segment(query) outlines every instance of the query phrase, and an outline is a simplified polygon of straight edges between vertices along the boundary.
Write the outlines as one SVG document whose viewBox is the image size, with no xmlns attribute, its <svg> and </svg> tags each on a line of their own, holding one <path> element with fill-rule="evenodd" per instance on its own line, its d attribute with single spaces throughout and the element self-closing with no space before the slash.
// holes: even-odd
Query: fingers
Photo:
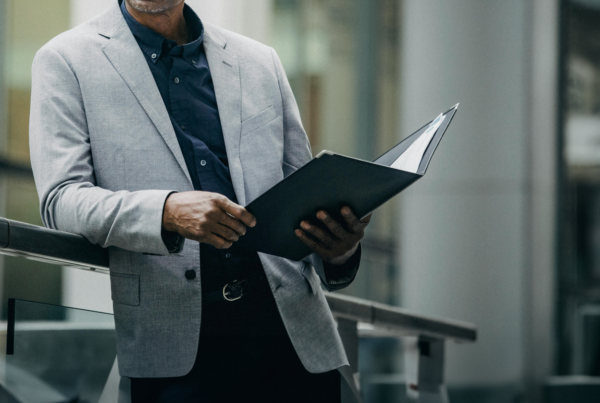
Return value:
<svg viewBox="0 0 600 403">
<path fill-rule="evenodd" d="M 317 242 L 313 239 L 308 236 L 304 231 L 300 229 L 295 229 L 295 233 L 301 240 L 303 242 L 312 250 L 321 256 L 325 256 L 328 254 L 328 250 L 327 250 Z"/>
<path fill-rule="evenodd" d="M 312 225 L 306 221 L 302 221 L 301 224 L 302 229 L 311 234 L 327 249 L 332 249 L 335 243 L 334 239 L 328 234 L 320 228 L 314 225 Z"/>
<path fill-rule="evenodd" d="M 219 236 L 224 239 L 228 241 L 235 242 L 239 239 L 239 235 L 233 230 L 227 226 L 225 226 L 219 223 L 216 224 L 210 228 L 211 233 Z"/>
<path fill-rule="evenodd" d="M 224 196 L 216 193 L 197 191 L 172 194 L 166 199 L 163 216 L 163 228 L 176 231 L 182 236 L 200 242 L 211 244 L 218 248 L 229 248 L 233 242 L 238 241 L 240 236 L 246 234 L 246 225 L 255 225 L 256 219 L 242 207 L 232 202 Z"/>
<path fill-rule="evenodd" d="M 226 239 L 219 235 L 212 232 L 201 234 L 190 233 L 186 234 L 186 238 L 188 238 L 198 242 L 203 243 L 209 244 L 219 249 L 226 249 L 232 246 L 234 241 Z"/>
<path fill-rule="evenodd" d="M 323 222 L 327 227 L 327 229 L 323 229 L 318 226 L 313 225 L 307 221 L 302 221 L 300 225 L 302 229 L 296 229 L 295 233 L 308 247 L 319 255 L 325 261 L 331 262 L 335 264 L 341 264 L 354 254 L 357 249 L 358 244 L 364 235 L 364 229 L 369 223 L 371 219 L 371 213 L 360 221 L 349 207 L 345 206 L 340 210 L 346 225 L 333 219 L 326 211 L 318 211 L 317 218 Z"/>
<path fill-rule="evenodd" d="M 222 211 L 219 215 L 218 222 L 221 224 L 230 228 L 234 231 L 240 236 L 244 235 L 246 232 L 246 226 L 240 221 L 234 218 Z"/>
<path fill-rule="evenodd" d="M 336 237 L 344 241 L 349 241 L 352 235 L 348 233 L 344 227 L 330 216 L 330 215 L 323 211 L 319 211 L 317 214 L 317 218 L 321 220 Z"/>
<path fill-rule="evenodd" d="M 364 227 L 370 223 L 373 213 L 371 213 L 359 221 L 363 224 L 363 228 Z"/>
<path fill-rule="evenodd" d="M 358 234 L 362 233 L 364 226 L 358 219 L 354 214 L 350 208 L 345 206 L 341 209 L 341 213 L 343 217 L 351 231 Z"/>
<path fill-rule="evenodd" d="M 226 240 L 221 237 L 214 234 L 210 234 L 205 237 L 206 238 L 202 241 L 211 245 L 218 249 L 226 249 L 230 248 L 233 244 L 233 242 Z"/>
<path fill-rule="evenodd" d="M 256 221 L 255 217 L 251 214 L 244 208 L 232 202 L 225 197 L 218 199 L 218 203 L 222 210 L 229 214 L 233 217 L 241 221 L 247 226 L 253 227 L 256 225 Z"/>
</svg>

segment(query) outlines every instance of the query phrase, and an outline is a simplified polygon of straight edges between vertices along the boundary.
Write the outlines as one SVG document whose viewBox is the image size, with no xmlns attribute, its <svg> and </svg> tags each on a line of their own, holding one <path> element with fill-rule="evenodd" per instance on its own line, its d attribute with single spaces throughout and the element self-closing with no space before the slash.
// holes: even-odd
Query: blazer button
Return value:
<svg viewBox="0 0 600 403">
<path fill-rule="evenodd" d="M 196 272 L 193 270 L 187 270 L 185 273 L 185 275 L 186 279 L 191 280 L 195 279 L 196 275 Z"/>
</svg>

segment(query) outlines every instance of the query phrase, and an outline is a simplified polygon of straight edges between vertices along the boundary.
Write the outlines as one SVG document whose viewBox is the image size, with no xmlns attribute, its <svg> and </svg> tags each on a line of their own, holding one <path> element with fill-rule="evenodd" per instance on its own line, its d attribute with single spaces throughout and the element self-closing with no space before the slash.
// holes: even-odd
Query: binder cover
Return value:
<svg viewBox="0 0 600 403">
<path fill-rule="evenodd" d="M 373 162 L 366 161 L 325 151 L 298 170 L 277 184 L 246 206 L 246 209 L 256 217 L 257 225 L 253 228 L 248 227 L 246 234 L 239 239 L 238 243 L 254 250 L 295 260 L 301 260 L 313 252 L 295 234 L 295 229 L 300 228 L 300 222 L 306 220 L 316 225 L 324 226 L 316 217 L 317 211 L 324 210 L 339 222 L 345 223 L 339 211 L 345 205 L 349 206 L 358 217 L 364 217 L 409 186 L 424 175 L 432 156 L 456 111 L 458 104 L 444 114 L 444 120 L 433 137 L 424 153 L 416 173 L 404 171 L 390 167 L 429 126 L 430 122 L 398 144 Z"/>
</svg>

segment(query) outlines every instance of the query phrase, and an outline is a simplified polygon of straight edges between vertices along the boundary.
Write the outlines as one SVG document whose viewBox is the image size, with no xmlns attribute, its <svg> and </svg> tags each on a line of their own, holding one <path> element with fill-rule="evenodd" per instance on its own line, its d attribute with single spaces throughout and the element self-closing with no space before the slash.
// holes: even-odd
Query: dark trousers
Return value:
<svg viewBox="0 0 600 403">
<path fill-rule="evenodd" d="M 182 377 L 172 378 L 133 378 L 131 384 L 132 403 L 250 402 L 286 402 L 337 403 L 341 401 L 339 372 L 335 370 L 320 374 L 310 374 L 302 365 L 291 343 L 265 278 L 263 283 L 255 293 L 233 302 L 222 302 L 203 306 L 199 347 L 195 364 L 190 373 Z"/>
</svg>

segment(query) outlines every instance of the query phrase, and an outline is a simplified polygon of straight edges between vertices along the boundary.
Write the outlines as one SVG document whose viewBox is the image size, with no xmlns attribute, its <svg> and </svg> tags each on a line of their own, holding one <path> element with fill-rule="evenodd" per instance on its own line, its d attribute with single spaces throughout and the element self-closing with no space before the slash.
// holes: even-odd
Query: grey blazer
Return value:
<svg viewBox="0 0 600 403">
<path fill-rule="evenodd" d="M 199 243 L 187 240 L 181 253 L 169 254 L 161 238 L 162 211 L 166 196 L 173 191 L 192 191 L 192 183 L 166 109 L 143 55 L 127 25 L 116 0 L 108 11 L 96 18 L 56 37 L 39 50 L 34 60 L 30 124 L 31 159 L 40 200 L 43 221 L 48 227 L 83 235 L 92 242 L 109 248 L 112 298 L 114 305 L 120 374 L 131 377 L 172 377 L 185 375 L 194 364 L 199 336 L 201 316 L 201 296 Z M 244 206 L 311 159 L 309 144 L 301 123 L 298 108 L 281 64 L 273 49 L 237 34 L 206 24 L 204 44 L 215 87 L 234 189 L 239 203 Z M 322 261 L 315 254 L 302 261 L 292 261 L 270 255 L 259 254 L 279 310 L 294 347 L 307 370 L 314 373 L 328 371 L 348 364 L 334 321 L 320 286 L 321 281 L 327 287 Z M 185 270 L 196 270 L 196 280 L 190 281 L 184 277 Z"/>
</svg>

